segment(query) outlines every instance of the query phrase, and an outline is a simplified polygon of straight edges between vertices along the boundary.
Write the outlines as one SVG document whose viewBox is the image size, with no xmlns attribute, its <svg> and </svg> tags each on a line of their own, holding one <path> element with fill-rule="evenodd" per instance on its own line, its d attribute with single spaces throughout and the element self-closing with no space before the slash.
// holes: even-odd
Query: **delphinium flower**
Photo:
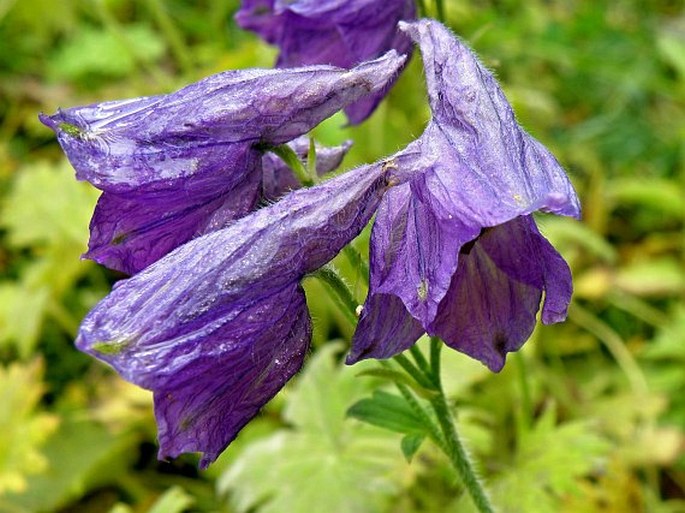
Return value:
<svg viewBox="0 0 685 513">
<path fill-rule="evenodd" d="M 424 332 L 442 338 L 446 344 L 477 359 L 496 372 L 504 366 L 506 353 L 519 349 L 532 332 L 543 295 L 542 323 L 552 323 L 564 320 L 572 291 L 571 275 L 567 264 L 538 230 L 531 214 L 539 210 L 562 215 L 579 216 L 579 202 L 565 172 L 547 149 L 519 126 L 512 110 L 494 77 L 478 60 L 469 47 L 438 22 L 423 20 L 400 25 L 418 44 L 422 52 L 432 117 L 421 137 L 385 164 L 395 168 L 403 183 L 391 189 L 381 202 L 372 232 L 370 253 L 370 288 L 353 341 L 348 364 L 363 358 L 388 358 L 410 347 Z"/>
<path fill-rule="evenodd" d="M 329 64 L 348 68 L 366 60 L 375 58 L 392 48 L 403 54 L 410 55 L 412 45 L 410 39 L 397 30 L 397 23 L 402 20 L 413 20 L 417 14 L 413 0 L 243 0 L 241 8 L 236 15 L 236 21 L 241 27 L 254 31 L 266 41 L 279 47 L 280 51 L 276 64 L 279 68 L 315 64 Z M 360 123 L 372 113 L 392 85 L 390 81 L 385 88 L 345 108 L 350 124 Z"/>
<path fill-rule="evenodd" d="M 174 457 L 183 452 L 199 451 L 205 453 L 199 465 L 206 468 L 259 410 L 300 369 L 311 338 L 310 320 L 300 280 L 329 261 L 364 228 L 375 211 L 381 197 L 392 181 L 391 171 L 378 164 L 366 166 L 306 189 L 294 191 L 276 203 L 241 218 L 228 227 L 191 240 L 129 279 L 123 280 L 83 319 L 76 346 L 111 365 L 127 380 L 153 391 L 161 458 Z"/>
<path fill-rule="evenodd" d="M 322 65 L 284 70 L 241 70 L 216 74 L 168 95 L 109 102 L 61 110 L 51 116 L 41 115 L 41 120 L 56 132 L 59 142 L 76 171 L 77 178 L 88 181 L 103 191 L 92 219 L 89 249 L 85 256 L 114 269 L 133 274 L 193 237 L 219 227 L 252 211 L 261 196 L 263 182 L 261 170 L 263 147 L 280 145 L 303 135 L 323 120 L 365 95 L 380 91 L 397 73 L 406 58 L 391 51 L 382 57 L 350 69 Z"/>
</svg>

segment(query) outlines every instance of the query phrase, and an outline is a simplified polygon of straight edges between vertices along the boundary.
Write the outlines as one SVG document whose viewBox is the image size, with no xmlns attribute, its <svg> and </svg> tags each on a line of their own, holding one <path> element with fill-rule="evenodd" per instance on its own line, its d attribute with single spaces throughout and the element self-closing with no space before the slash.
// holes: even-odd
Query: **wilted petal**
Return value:
<svg viewBox="0 0 685 513">
<path fill-rule="evenodd" d="M 290 168 L 284 163 L 282 159 L 271 152 L 267 152 L 262 159 L 262 168 L 263 182 L 262 186 L 264 198 L 271 201 L 276 200 L 289 191 L 302 187 Z M 316 169 L 319 176 L 338 168 L 352 144 L 352 141 L 346 141 L 342 145 L 333 147 L 324 147 L 317 144 L 315 148 L 316 156 Z M 302 136 L 287 144 L 306 164 L 311 143 L 308 137 Z"/>
<path fill-rule="evenodd" d="M 381 89 L 398 71 L 406 58 L 390 52 L 383 57 L 360 65 L 351 70 L 323 66 L 286 70 L 245 70 L 216 74 L 169 95 L 112 102 L 61 110 L 52 116 L 41 115 L 41 120 L 56 132 L 61 145 L 75 169 L 78 178 L 87 180 L 105 192 L 92 223 L 88 257 L 127 273 L 134 273 L 190 238 L 221 226 L 248 212 L 255 204 L 262 188 L 258 148 L 285 143 L 304 134 L 321 121 L 365 94 Z M 336 159 L 324 160 L 321 166 L 330 164 Z"/>
<path fill-rule="evenodd" d="M 423 177 L 419 176 L 411 182 L 392 188 L 386 195 L 379 208 L 372 232 L 370 266 L 372 270 L 369 294 L 392 294 L 400 298 L 411 315 L 426 326 L 431 322 L 437 313 L 438 305 L 443 298 L 449 286 L 456 268 L 460 247 L 477 236 L 480 231 L 478 226 L 467 226 L 459 219 L 444 211 L 437 205 L 427 189 Z"/>
<path fill-rule="evenodd" d="M 521 217 L 499 226 L 485 230 L 473 243 L 463 247 L 458 268 L 451 285 L 434 321 L 428 328 L 428 332 L 440 336 L 450 346 L 481 361 L 494 371 L 499 371 L 504 366 L 506 353 L 519 349 L 533 331 L 543 292 L 546 296 L 543 318 L 548 322 L 556 322 L 564 318 L 571 295 L 571 276 L 569 268 L 548 242 L 539 233 L 531 217 Z"/>
<path fill-rule="evenodd" d="M 241 429 L 285 384 L 301 367 L 311 339 L 311 326 L 303 292 L 299 286 L 293 285 L 263 301 L 248 306 L 234 316 L 219 319 L 215 324 L 216 330 L 206 334 L 218 342 L 212 346 L 205 344 L 201 354 L 194 355 L 191 363 L 175 362 L 173 357 L 157 362 L 158 366 L 150 374 L 150 382 L 144 386 L 155 390 L 155 410 L 159 434 L 159 458 L 175 457 L 184 452 L 205 452 L 199 466 L 204 469 L 227 447 Z M 189 355 L 182 355 L 181 360 L 187 359 Z"/>
<path fill-rule="evenodd" d="M 249 148 L 240 165 L 241 172 L 225 177 L 218 174 L 208 174 L 185 184 L 182 190 L 134 191 L 125 193 L 103 192 L 98 201 L 90 225 L 89 250 L 84 256 L 110 268 L 129 274 L 134 274 L 157 260 L 175 248 L 196 236 L 220 228 L 252 211 L 259 200 L 260 184 L 260 154 Z"/>
<path fill-rule="evenodd" d="M 422 20 L 412 23 L 400 23 L 401 28 L 415 40 L 421 48 L 432 115 L 432 120 L 423 137 L 425 154 L 434 156 L 433 174 L 426 179 L 438 188 L 446 184 L 439 199 L 444 205 L 451 204 L 455 215 L 480 222 L 481 226 L 493 226 L 518 216 L 542 210 L 564 215 L 579 216 L 579 203 L 574 190 L 563 169 L 549 151 L 520 127 L 511 107 L 494 77 L 480 62 L 468 46 L 441 24 L 431 20 Z"/>
<path fill-rule="evenodd" d="M 398 309 L 398 297 L 407 313 L 429 333 L 443 337 L 449 345 L 480 360 L 494 370 L 501 369 L 507 352 L 518 349 L 532 332 L 543 292 L 547 295 L 542 315 L 544 323 L 563 321 L 571 294 L 571 274 L 565 262 L 539 233 L 529 215 L 538 209 L 575 217 L 580 213 L 577 195 L 562 168 L 547 149 L 522 130 L 495 79 L 466 46 L 437 21 L 425 20 L 399 24 L 421 47 L 433 117 L 420 138 L 387 161 L 401 184 L 388 192 L 381 203 L 371 236 L 370 291 L 364 309 L 373 320 L 381 315 L 370 307 L 382 301 Z M 392 333 L 376 332 L 360 321 L 352 359 L 358 356 L 387 357 L 408 347 L 406 339 L 399 344 Z"/>
<path fill-rule="evenodd" d="M 250 70 L 230 71 L 211 76 L 169 95 L 80 107 L 63 110 L 52 116 L 41 116 L 41 120 L 56 132 L 61 145 L 75 169 L 79 179 L 87 180 L 97 187 L 112 192 L 121 192 L 137 189 L 178 188 L 190 177 L 220 170 L 228 175 L 236 171 L 225 164 L 221 167 L 222 158 L 233 155 L 236 145 L 250 146 L 260 142 L 275 145 L 282 144 L 308 132 L 312 128 L 342 108 L 365 95 L 379 90 L 394 77 L 406 59 L 391 51 L 381 58 L 361 64 L 351 70 L 322 66 L 283 70 Z"/>
<path fill-rule="evenodd" d="M 298 280 L 328 262 L 361 231 L 371 217 L 388 185 L 387 171 L 379 164 L 355 170 L 311 188 L 292 192 L 277 203 L 257 211 L 224 228 L 191 240 L 129 279 L 118 282 L 110 293 L 83 320 L 76 346 L 112 365 L 125 379 L 154 391 L 160 429 L 161 455 L 174 455 L 186 450 L 204 451 L 203 464 L 207 464 L 228 444 L 235 434 L 300 366 L 310 329 Z"/>
<path fill-rule="evenodd" d="M 433 117 L 421 137 L 391 159 L 405 184 L 390 191 L 381 204 L 372 235 L 371 280 L 370 296 L 376 293 L 393 294 L 401 298 L 410 314 L 426 327 L 432 322 L 456 271 L 460 247 L 474 239 L 484 227 L 496 226 L 539 209 L 571 214 L 578 214 L 578 200 L 565 172 L 548 151 L 520 128 L 507 101 L 493 77 L 478 61 L 474 54 L 442 25 L 429 20 L 400 24 L 420 44 L 424 60 Z"/>
<path fill-rule="evenodd" d="M 260 35 L 265 41 L 271 44 L 276 44 L 280 38 L 284 26 L 279 18 L 273 14 L 274 0 L 243 0 L 240 9 L 235 15 L 235 19 L 238 25 L 244 29 L 253 31 Z"/>
</svg>

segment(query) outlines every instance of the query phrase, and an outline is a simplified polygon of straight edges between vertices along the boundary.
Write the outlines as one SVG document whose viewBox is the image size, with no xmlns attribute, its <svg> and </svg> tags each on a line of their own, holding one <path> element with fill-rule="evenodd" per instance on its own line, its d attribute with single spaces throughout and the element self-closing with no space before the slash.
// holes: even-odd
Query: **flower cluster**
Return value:
<svg viewBox="0 0 685 513">
<path fill-rule="evenodd" d="M 569 267 L 537 229 L 532 213 L 539 210 L 562 215 L 579 216 L 578 199 L 564 171 L 548 150 L 521 128 L 496 81 L 467 46 L 437 21 L 427 20 L 395 22 L 414 15 L 412 3 L 353 1 L 247 1 L 237 18 L 282 48 L 279 64 L 312 63 L 336 54 L 342 68 L 326 65 L 221 73 L 169 95 L 67 109 L 41 119 L 53 129 L 78 175 L 104 190 L 91 224 L 89 257 L 134 276 L 120 282 L 83 320 L 76 346 L 113 366 L 124 378 L 154 392 L 161 458 L 192 451 L 204 452 L 201 467 L 211 463 L 255 414 L 301 367 L 311 339 L 311 323 L 300 280 L 328 262 L 363 229 L 375 214 L 370 251 L 370 287 L 352 343 L 348 364 L 364 358 L 388 358 L 408 348 L 425 332 L 441 337 L 448 345 L 479 360 L 496 372 L 503 367 L 506 353 L 517 350 L 531 334 L 543 296 L 542 322 L 551 323 L 564 320 L 572 289 Z M 392 50 L 378 58 L 377 53 L 404 40 L 416 42 L 422 53 L 432 117 L 421 137 L 394 155 L 299 191 L 295 175 L 266 150 L 285 143 L 302 158 L 311 143 L 302 136 L 327 116 L 386 90 L 404 64 L 405 57 Z M 317 150 L 317 169 L 321 174 L 338 167 L 348 146 Z M 336 51 L 343 42 L 349 56 Z M 328 50 L 317 43 L 331 40 Z M 271 204 L 258 209 L 261 198 Z"/>
</svg>

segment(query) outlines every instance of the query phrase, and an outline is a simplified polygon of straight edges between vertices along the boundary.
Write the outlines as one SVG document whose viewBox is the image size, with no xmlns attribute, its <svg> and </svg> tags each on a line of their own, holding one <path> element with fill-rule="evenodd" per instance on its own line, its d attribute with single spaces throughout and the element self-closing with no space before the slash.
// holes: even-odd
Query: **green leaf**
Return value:
<svg viewBox="0 0 685 513">
<path fill-rule="evenodd" d="M 645 346 L 641 356 L 647 359 L 656 360 L 674 360 L 681 365 L 685 362 L 685 345 L 683 342 L 685 339 L 685 305 L 678 305 L 671 321 L 660 328 L 656 337 L 649 344 Z M 682 380 L 685 381 L 685 375 Z"/>
<path fill-rule="evenodd" d="M 43 365 L 40 359 L 25 365 L 15 363 L 6 368 L 0 367 L 0 389 L 2 396 L 0 403 L 0 497 L 6 492 L 23 492 L 28 487 L 26 475 L 44 472 L 47 467 L 47 460 L 39 449 L 56 428 L 58 421 L 54 416 L 36 411 L 43 392 L 42 378 Z"/>
<path fill-rule="evenodd" d="M 181 513 L 194 503 L 194 499 L 179 486 L 174 486 L 165 492 L 154 504 L 148 511 L 148 513 Z"/>
<path fill-rule="evenodd" d="M 428 431 L 421 419 L 412 409 L 405 399 L 399 396 L 378 390 L 373 393 L 372 397 L 360 400 L 347 410 L 347 415 L 367 423 L 404 434 L 422 434 L 427 435 Z"/>
<path fill-rule="evenodd" d="M 121 476 L 126 476 L 131 459 L 136 457 L 134 446 L 138 441 L 136 435 L 127 431 L 115 436 L 100 424 L 84 419 L 84 412 L 76 412 L 63 418 L 58 430 L 49 440 L 44 449 L 48 464 L 46 472 L 28 478 L 26 493 L 20 494 L 8 494 L 5 498 L 6 503 L 0 500 L 0 511 L 5 507 L 27 512 L 44 511 L 54 511 L 63 507 L 71 501 L 80 497 L 87 491 L 106 484 L 115 484 Z"/>
<path fill-rule="evenodd" d="M 637 206 L 649 208 L 661 213 L 672 216 L 677 219 L 683 219 L 685 215 L 685 201 L 683 201 L 683 187 L 674 181 L 652 178 L 647 179 L 641 178 L 628 177 L 612 180 L 610 189 L 608 187 L 609 198 L 617 205 L 633 204 Z"/>
<path fill-rule="evenodd" d="M 89 220 L 99 193 L 90 186 L 75 180 L 72 169 L 66 160 L 62 160 L 57 166 L 42 162 L 22 168 L 19 172 L 0 215 L 0 225 L 8 231 L 8 239 L 11 245 L 22 248 L 38 245 L 51 244 L 72 248 L 71 253 L 77 256 L 86 248 Z"/>
<path fill-rule="evenodd" d="M 679 262 L 673 257 L 664 257 L 637 262 L 629 266 L 619 269 L 616 276 L 615 285 L 622 290 L 640 296 L 659 296 L 680 294 L 685 291 L 685 270 Z"/>
<path fill-rule="evenodd" d="M 31 288 L 15 283 L 1 283 L 0 288 L 0 346 L 14 345 L 20 358 L 26 358 L 31 355 L 40 335 L 44 315 L 49 299 L 49 291 L 47 287 Z"/>
<path fill-rule="evenodd" d="M 119 28 L 122 33 L 116 34 L 110 30 L 82 26 L 78 32 L 58 50 L 48 62 L 48 73 L 57 80 L 77 80 L 90 74 L 95 74 L 116 77 L 124 77 L 135 71 L 137 62 L 152 63 L 159 59 L 165 52 L 165 44 L 158 34 L 145 24 L 133 24 Z"/>
<path fill-rule="evenodd" d="M 671 64 L 677 70 L 681 77 L 681 80 L 685 80 L 685 35 L 685 22 L 682 16 L 672 18 L 671 23 L 662 25 L 657 33 L 657 46 L 662 58 Z"/>
<path fill-rule="evenodd" d="M 365 395 L 370 385 L 355 375 L 372 364 L 366 363 L 349 367 L 342 367 L 336 362 L 335 354 L 343 350 L 341 344 L 329 343 L 318 350 L 301 375 L 286 402 L 283 415 L 285 421 L 300 429 L 325 432 L 332 431 L 331 435 L 336 435 L 340 432 L 347 429 L 346 412 L 350 404 Z"/>
<path fill-rule="evenodd" d="M 491 488 L 493 496 L 500 509 L 509 513 L 557 513 L 560 509 L 561 499 L 568 494 L 575 495 L 581 493 L 581 480 L 602 468 L 610 448 L 609 443 L 593 431 L 592 423 L 584 421 L 575 421 L 557 425 L 554 408 L 549 408 L 538 421 L 531 431 L 522 436 L 513 464 Z"/>
<path fill-rule="evenodd" d="M 408 386 L 421 397 L 428 399 L 434 398 L 438 392 L 425 387 L 415 381 L 412 377 L 405 373 L 397 370 L 386 368 L 372 368 L 359 373 L 360 376 L 378 377 L 399 384 Z"/>
<path fill-rule="evenodd" d="M 412 459 L 422 444 L 426 437 L 426 436 L 418 434 L 410 434 L 403 437 L 401 441 L 401 449 L 404 456 L 407 462 L 411 462 Z"/>
<path fill-rule="evenodd" d="M 378 428 L 345 420 L 345 412 L 349 404 L 369 392 L 364 380 L 356 378 L 357 370 L 339 366 L 333 354 L 341 349 L 336 345 L 326 345 L 318 351 L 295 386 L 287 395 L 284 415 L 294 429 L 283 429 L 270 436 L 247 447 L 219 480 L 219 490 L 230 493 L 230 501 L 236 511 L 244 512 L 256 510 L 262 513 L 310 513 L 314 511 L 334 511 L 338 513 L 373 513 L 385 511 L 391 497 L 398 491 L 400 476 L 407 466 L 397 448 L 397 438 Z"/>
<path fill-rule="evenodd" d="M 20 357 L 25 358 L 31 355 L 40 335 L 45 316 L 52 315 L 68 335 L 74 335 L 79 322 L 61 303 L 63 295 L 73 290 L 73 285 L 87 270 L 92 269 L 92 263 L 79 260 L 80 255 L 87 247 L 88 225 L 98 193 L 93 188 L 74 179 L 72 169 L 64 159 L 60 164 L 54 166 L 46 163 L 39 163 L 20 169 L 0 215 L 0 228 L 7 230 L 7 239 L 10 245 L 20 249 L 28 248 L 40 255 L 21 266 L 19 279 L 13 283 L 0 283 L 0 346 L 13 343 Z"/>
<path fill-rule="evenodd" d="M 158 498 L 152 506 L 147 511 L 147 513 L 181 513 L 186 510 L 195 503 L 195 499 L 179 486 L 172 486 Z M 126 504 L 118 503 L 110 509 L 108 513 L 133 513 L 133 510 Z"/>
</svg>

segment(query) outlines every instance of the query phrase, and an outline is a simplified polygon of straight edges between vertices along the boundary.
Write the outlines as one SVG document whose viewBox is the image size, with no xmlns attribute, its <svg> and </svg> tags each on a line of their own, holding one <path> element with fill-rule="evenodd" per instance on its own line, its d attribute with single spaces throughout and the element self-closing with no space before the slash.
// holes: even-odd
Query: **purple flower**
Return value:
<svg viewBox="0 0 685 513">
<path fill-rule="evenodd" d="M 506 353 L 520 348 L 534 328 L 535 319 L 544 291 L 543 323 L 563 321 L 572 291 L 570 270 L 561 257 L 538 231 L 531 214 L 537 210 L 578 217 L 580 204 L 565 172 L 547 149 L 518 126 L 512 110 L 492 74 L 484 68 L 469 48 L 438 22 L 427 20 L 400 25 L 421 46 L 432 116 L 423 136 L 385 164 L 394 168 L 402 184 L 390 190 L 381 203 L 372 232 L 370 263 L 370 289 L 353 342 L 348 364 L 363 358 L 388 358 L 410 347 L 424 332 L 441 337 L 450 346 L 477 359 L 496 372 L 504 366 Z"/>
<path fill-rule="evenodd" d="M 378 57 L 391 48 L 409 56 L 411 49 L 411 40 L 397 31 L 397 22 L 416 18 L 414 0 L 244 0 L 241 8 L 236 15 L 236 21 L 243 28 L 254 31 L 271 44 L 277 45 L 281 50 L 276 65 L 281 68 L 313 64 L 328 64 L 349 68 L 363 61 Z M 389 81 L 386 87 L 344 109 L 351 124 L 358 124 L 369 116 L 394 83 Z"/>
<path fill-rule="evenodd" d="M 87 257 L 114 269 L 133 274 L 195 236 L 220 227 L 252 210 L 262 194 L 261 147 L 282 144 L 297 138 L 340 109 L 366 95 L 383 89 L 403 65 L 405 57 L 390 52 L 382 57 L 349 70 L 327 66 L 315 66 L 285 70 L 246 70 L 226 72 L 211 76 L 169 95 L 110 102 L 61 110 L 51 116 L 41 115 L 41 120 L 56 132 L 59 142 L 76 171 L 77 178 L 88 181 L 103 191 L 91 222 L 91 237 Z"/>
<path fill-rule="evenodd" d="M 111 293 L 98 304 L 83 321 L 76 346 L 113 366 L 125 379 L 154 392 L 155 412 L 159 428 L 160 458 L 174 457 L 183 452 L 202 451 L 201 468 L 211 463 L 267 401 L 300 369 L 311 338 L 310 319 L 299 280 L 330 260 L 366 226 L 390 182 L 389 174 L 381 164 L 366 166 L 313 187 L 293 192 L 278 202 L 235 221 L 232 225 L 189 241 L 129 279 L 118 282 Z"/>
</svg>

